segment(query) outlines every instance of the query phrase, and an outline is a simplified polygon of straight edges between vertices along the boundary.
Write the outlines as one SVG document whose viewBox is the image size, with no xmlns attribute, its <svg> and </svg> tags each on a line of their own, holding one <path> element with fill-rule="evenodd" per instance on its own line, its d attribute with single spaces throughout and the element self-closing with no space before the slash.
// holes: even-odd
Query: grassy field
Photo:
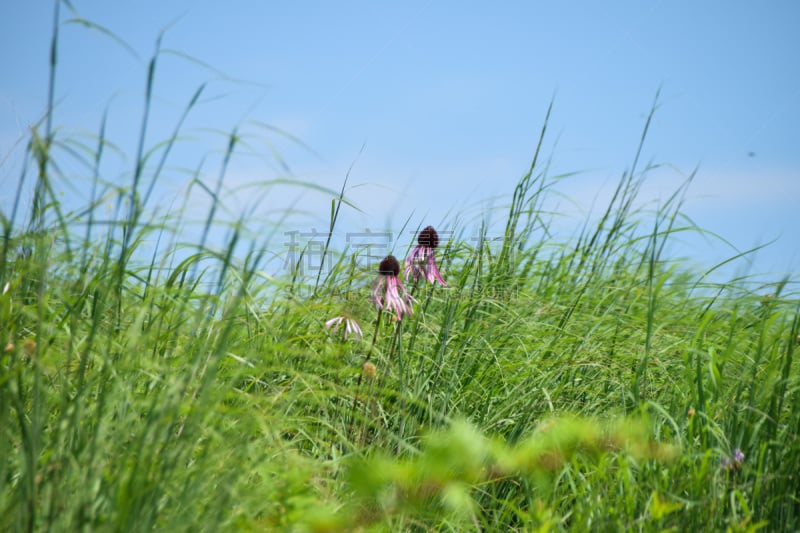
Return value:
<svg viewBox="0 0 800 533">
<path fill-rule="evenodd" d="M 244 221 L 227 227 L 224 243 L 210 244 L 222 203 L 216 194 L 195 242 L 176 242 L 175 221 L 148 217 L 149 186 L 162 178 L 180 127 L 164 143 L 146 146 L 144 130 L 129 181 L 111 188 L 98 177 L 108 141 L 100 130 L 95 147 L 84 151 L 86 195 L 83 205 L 64 205 L 58 194 L 61 164 L 77 151 L 52 125 L 53 93 L 48 114 L 32 133 L 12 210 L 1 213 L 0 280 L 0 529 L 6 531 L 361 531 L 620 531 L 800 530 L 800 372 L 793 356 L 800 345 L 800 302 L 793 278 L 756 285 L 745 278 L 715 284 L 664 253 L 675 234 L 697 230 L 680 213 L 685 186 L 651 212 L 637 209 L 637 193 L 649 170 L 638 162 L 641 144 L 606 210 L 568 241 L 553 242 L 544 205 L 552 186 L 538 153 L 509 196 L 500 240 L 464 238 L 466 228 L 453 223 L 395 247 L 396 260 L 364 267 L 363 250 L 332 250 L 330 269 L 273 277 L 265 274 L 266 253 L 260 241 L 247 237 Z M 336 233 L 340 208 L 347 209 L 345 186 L 332 199 L 330 231 Z M 225 168 L 219 176 L 193 179 L 212 194 Z M 224 162 L 236 157 L 236 132 L 231 133 Z M 437 278 L 428 257 L 434 257 L 446 287 Z M 21 192 L 32 183 L 31 201 Z M 399 281 L 408 293 L 393 294 Z"/>
</svg>

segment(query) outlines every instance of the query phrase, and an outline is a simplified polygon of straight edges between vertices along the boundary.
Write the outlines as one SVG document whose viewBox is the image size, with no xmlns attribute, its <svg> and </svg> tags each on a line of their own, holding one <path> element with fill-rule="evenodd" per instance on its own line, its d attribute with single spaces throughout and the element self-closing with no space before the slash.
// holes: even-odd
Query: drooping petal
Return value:
<svg viewBox="0 0 800 533">
<path fill-rule="evenodd" d="M 402 320 L 403 315 L 408 314 L 413 314 L 412 304 L 416 301 L 406 291 L 398 277 L 394 276 L 387 276 L 386 284 L 384 309 L 395 313 L 397 320 Z"/>
<path fill-rule="evenodd" d="M 401 320 L 403 314 L 407 312 L 407 309 L 403 300 L 398 293 L 398 289 L 397 278 L 393 276 L 388 277 L 386 295 L 387 309 L 391 311 L 392 310 L 396 312 L 397 320 Z"/>
<path fill-rule="evenodd" d="M 447 285 L 441 275 L 435 260 L 435 256 L 432 252 L 428 257 L 427 280 L 433 284 L 435 280 L 443 287 Z"/>
<path fill-rule="evenodd" d="M 380 274 L 373 286 L 371 300 L 375 306 L 379 309 L 384 309 L 383 301 L 386 288 L 386 276 Z"/>
<path fill-rule="evenodd" d="M 421 277 L 427 277 L 426 266 L 426 262 L 427 248 L 418 244 L 412 250 L 405 262 L 405 273 L 407 280 L 412 278 L 416 282 Z"/>
<path fill-rule="evenodd" d="M 363 335 L 362 331 L 359 325 L 355 320 L 351 319 L 346 319 L 345 322 L 346 326 L 345 335 L 345 339 L 347 338 L 347 334 L 353 334 L 361 338 Z"/>
<path fill-rule="evenodd" d="M 339 326 L 344 318 L 345 317 L 339 316 L 338 316 L 326 321 L 325 326 L 328 329 L 334 328 L 333 329 L 334 332 L 337 331 Z"/>
</svg>

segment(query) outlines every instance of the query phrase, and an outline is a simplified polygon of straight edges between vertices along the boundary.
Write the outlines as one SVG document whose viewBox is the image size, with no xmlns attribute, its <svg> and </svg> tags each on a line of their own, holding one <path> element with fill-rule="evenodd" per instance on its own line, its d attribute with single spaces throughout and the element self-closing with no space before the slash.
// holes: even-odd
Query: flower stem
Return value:
<svg viewBox="0 0 800 533">
<path fill-rule="evenodd" d="M 358 392 L 361 386 L 364 373 L 363 366 L 362 364 L 362 369 L 359 375 L 356 386 L 356 390 L 353 397 L 353 404 L 351 410 L 348 433 L 352 435 L 354 434 L 355 420 L 355 416 L 358 400 Z M 365 357 L 364 364 L 370 361 L 377 338 L 380 327 L 383 309 L 379 307 L 372 341 Z"/>
</svg>

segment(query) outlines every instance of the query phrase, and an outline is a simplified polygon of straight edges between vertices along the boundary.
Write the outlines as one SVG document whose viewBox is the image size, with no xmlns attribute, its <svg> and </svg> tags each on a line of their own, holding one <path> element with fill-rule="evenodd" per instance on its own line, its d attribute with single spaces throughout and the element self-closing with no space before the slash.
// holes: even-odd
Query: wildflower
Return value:
<svg viewBox="0 0 800 533">
<path fill-rule="evenodd" d="M 397 320 L 401 320 L 404 314 L 412 314 L 412 303 L 416 301 L 412 296 L 407 293 L 398 277 L 400 269 L 399 263 L 393 255 L 389 255 L 379 263 L 379 275 L 372 292 L 372 300 L 379 309 L 395 312 Z"/>
<path fill-rule="evenodd" d="M 368 379 L 373 379 L 376 377 L 377 371 L 376 367 L 373 363 L 369 362 L 365 362 L 362 367 L 363 375 Z"/>
<path fill-rule="evenodd" d="M 332 329 L 333 333 L 337 331 L 344 321 L 345 327 L 343 333 L 343 340 L 347 339 L 348 335 L 352 334 L 360 338 L 362 337 L 362 331 L 358 323 L 352 318 L 345 316 L 337 316 L 325 322 L 325 328 Z"/>
<path fill-rule="evenodd" d="M 725 470 L 729 471 L 738 470 L 741 466 L 745 458 L 743 453 L 738 447 L 734 451 L 732 458 L 724 457 L 722 461 L 722 465 Z"/>
<path fill-rule="evenodd" d="M 428 226 L 419 232 L 417 241 L 418 243 L 412 250 L 405 263 L 405 272 L 407 279 L 413 275 L 414 281 L 418 281 L 419 277 L 424 276 L 428 282 L 433 283 L 437 282 L 442 286 L 447 286 L 439 271 L 435 261 L 435 250 L 438 246 L 439 242 L 439 237 L 433 226 Z"/>
</svg>

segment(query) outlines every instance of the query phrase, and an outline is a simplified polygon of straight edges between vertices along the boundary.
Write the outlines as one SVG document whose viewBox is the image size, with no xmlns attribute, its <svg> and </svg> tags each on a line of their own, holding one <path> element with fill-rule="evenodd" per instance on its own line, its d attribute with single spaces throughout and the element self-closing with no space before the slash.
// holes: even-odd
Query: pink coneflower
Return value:
<svg viewBox="0 0 800 533">
<path fill-rule="evenodd" d="M 339 328 L 343 322 L 345 326 L 343 333 L 343 339 L 346 340 L 348 335 L 352 334 L 360 338 L 362 337 L 362 331 L 358 323 L 352 318 L 344 316 L 338 316 L 329 320 L 325 324 L 326 328 L 330 329 L 334 332 L 338 331 Z"/>
<path fill-rule="evenodd" d="M 401 320 L 404 314 L 412 314 L 412 303 L 416 301 L 412 296 L 408 294 L 398 277 L 400 269 L 399 263 L 393 255 L 389 255 L 379 263 L 379 275 L 372 292 L 372 300 L 379 309 L 395 312 L 397 320 Z"/>
<path fill-rule="evenodd" d="M 437 282 L 442 286 L 447 286 L 441 275 L 435 261 L 435 250 L 438 246 L 439 242 L 439 236 L 432 226 L 428 226 L 419 232 L 417 246 L 415 246 L 405 262 L 405 272 L 407 278 L 413 277 L 415 283 L 422 275 L 426 278 L 428 282 L 433 283 Z"/>
</svg>

